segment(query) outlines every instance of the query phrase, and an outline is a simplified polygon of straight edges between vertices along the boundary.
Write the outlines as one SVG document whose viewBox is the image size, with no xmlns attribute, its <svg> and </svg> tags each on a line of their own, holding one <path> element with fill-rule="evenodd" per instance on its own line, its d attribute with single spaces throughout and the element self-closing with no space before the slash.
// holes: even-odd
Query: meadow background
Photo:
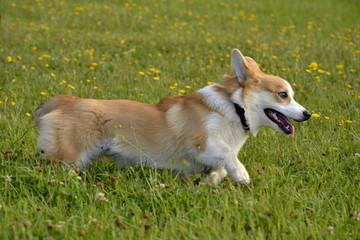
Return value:
<svg viewBox="0 0 360 240">
<path fill-rule="evenodd" d="M 360 64 L 360 2 L 355 0 L 283 1 L 279 0 L 253 1 L 238 0 L 210 1 L 205 0 L 189 1 L 185 0 L 101 1 L 69 0 L 37 1 L 1 0 L 0 56 L 0 239 L 7 239 L 272 239 L 360 239 L 360 112 L 359 68 Z M 247 56 L 254 58 L 264 72 L 281 76 L 292 84 L 298 101 L 313 113 L 313 117 L 305 124 L 295 123 L 295 137 L 286 136 L 269 129 L 262 129 L 256 138 L 250 137 L 238 157 L 248 169 L 252 182 L 248 187 L 238 186 L 230 178 L 216 186 L 201 184 L 202 175 L 195 175 L 185 179 L 176 178 L 167 172 L 130 168 L 117 170 L 112 162 L 102 158 L 99 162 L 83 172 L 67 171 L 65 165 L 39 160 L 36 156 L 36 132 L 32 115 L 37 106 L 54 95 L 69 94 L 87 98 L 112 99 L 120 98 L 155 104 L 163 97 L 190 94 L 213 82 L 221 83 L 222 74 L 232 74 L 229 58 L 232 48 L 238 48 Z"/>
</svg>

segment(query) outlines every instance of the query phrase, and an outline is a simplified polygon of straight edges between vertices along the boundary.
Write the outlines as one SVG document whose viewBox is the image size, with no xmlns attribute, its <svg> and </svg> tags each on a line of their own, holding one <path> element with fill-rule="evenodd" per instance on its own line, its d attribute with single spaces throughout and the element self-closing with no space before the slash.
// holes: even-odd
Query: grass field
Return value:
<svg viewBox="0 0 360 240">
<path fill-rule="evenodd" d="M 76 1 L 64 0 L 42 1 L 2 0 L 1 4 L 0 59 L 0 239 L 247 239 L 360 239 L 360 73 L 360 3 L 355 0 L 337 1 L 333 0 L 309 1 L 298 0 L 246 1 L 233 0 L 215 1 L 200 0 L 196 1 L 181 0 L 173 1 L 154 0 L 134 1 Z M 247 187 L 239 186 L 229 179 L 214 187 L 200 183 L 203 176 L 197 175 L 184 179 L 171 176 L 168 172 L 130 168 L 118 170 L 111 161 L 102 160 L 80 173 L 66 170 L 66 165 L 37 160 L 36 138 L 37 134 L 32 114 L 39 104 L 55 95 L 68 94 L 89 98 L 110 99 L 122 98 L 155 104 L 163 97 L 190 94 L 213 82 L 221 83 L 221 74 L 232 74 L 229 56 L 235 46 L 258 62 L 264 72 L 284 77 L 293 85 L 296 100 L 312 112 L 313 116 L 306 124 L 295 123 L 295 137 L 289 137 L 268 129 L 262 129 L 256 138 L 250 137 L 238 157 L 248 169 L 252 183 Z"/>
</svg>

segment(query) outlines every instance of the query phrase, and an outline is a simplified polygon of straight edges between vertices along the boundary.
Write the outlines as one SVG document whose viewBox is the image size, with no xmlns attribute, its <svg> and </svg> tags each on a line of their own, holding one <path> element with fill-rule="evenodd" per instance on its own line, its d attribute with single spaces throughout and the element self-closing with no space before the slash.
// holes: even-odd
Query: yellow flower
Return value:
<svg viewBox="0 0 360 240">
<path fill-rule="evenodd" d="M 7 59 L 8 62 L 12 62 L 12 57 L 10 56 L 8 56 Z"/>
<path fill-rule="evenodd" d="M 153 77 L 154 80 L 159 80 L 161 78 L 157 77 Z"/>
<path fill-rule="evenodd" d="M 70 60 L 69 58 L 65 57 L 64 56 L 64 60 L 67 62 L 71 61 Z"/>
<path fill-rule="evenodd" d="M 298 85 L 295 83 L 293 83 L 293 86 L 296 87 Z"/>
<path fill-rule="evenodd" d="M 49 74 L 53 77 L 55 77 L 55 74 L 53 73 Z"/>
<path fill-rule="evenodd" d="M 92 81 L 89 79 L 87 79 L 86 82 L 90 83 Z"/>
<path fill-rule="evenodd" d="M 44 92 L 39 93 L 42 95 L 46 95 L 46 93 Z"/>
<path fill-rule="evenodd" d="M 22 65 L 22 69 L 25 69 L 26 67 L 26 65 Z"/>
<path fill-rule="evenodd" d="M 185 93 L 185 90 L 180 90 L 179 92 L 183 94 Z"/>
<path fill-rule="evenodd" d="M 185 86 L 186 89 L 190 89 L 192 87 L 188 86 Z"/>
<path fill-rule="evenodd" d="M 39 57 L 38 59 L 39 61 L 43 60 L 43 57 Z"/>
<path fill-rule="evenodd" d="M 35 70 L 36 68 L 32 66 L 31 69 L 31 70 Z"/>
<path fill-rule="evenodd" d="M 272 57 L 273 59 L 277 59 L 277 56 L 273 55 Z"/>
<path fill-rule="evenodd" d="M 158 74 L 162 71 L 159 70 L 155 70 L 155 73 Z"/>
<path fill-rule="evenodd" d="M 74 90 L 76 88 L 70 84 L 68 84 L 68 87 Z"/>
<path fill-rule="evenodd" d="M 335 147 L 331 148 L 336 151 L 339 149 Z"/>
<path fill-rule="evenodd" d="M 177 88 L 174 86 L 170 86 L 170 90 L 171 88 L 172 90 Z"/>
<path fill-rule="evenodd" d="M 163 55 L 160 53 L 158 53 L 157 56 L 160 57 Z"/>
<path fill-rule="evenodd" d="M 91 65 L 96 66 L 98 66 L 98 63 L 94 62 L 92 63 L 91 64 Z"/>
<path fill-rule="evenodd" d="M 31 114 L 30 113 L 26 113 L 26 116 L 31 117 Z"/>
<path fill-rule="evenodd" d="M 347 120 L 344 122 L 351 124 L 353 122 L 351 120 Z"/>
<path fill-rule="evenodd" d="M 121 40 L 120 43 L 123 44 L 125 43 L 125 40 Z"/>
<path fill-rule="evenodd" d="M 209 82 L 208 80 L 207 85 L 212 85 L 213 83 L 214 82 Z"/>
<path fill-rule="evenodd" d="M 338 69 L 342 69 L 343 67 L 343 65 L 339 64 L 335 66 L 337 67 L 336 68 Z"/>
<path fill-rule="evenodd" d="M 323 74 L 324 72 L 324 70 L 320 69 L 319 68 L 318 73 Z"/>
<path fill-rule="evenodd" d="M 15 106 L 13 105 L 15 105 L 17 104 L 13 101 L 12 100 L 11 105 Z"/>
<path fill-rule="evenodd" d="M 96 86 L 94 86 L 93 89 L 96 90 L 99 88 Z"/>
<path fill-rule="evenodd" d="M 330 76 L 332 74 L 328 71 L 326 71 L 326 74 Z"/>
<path fill-rule="evenodd" d="M 145 75 L 145 73 L 140 71 L 139 74 L 139 75 L 143 75 L 141 76 Z"/>
<path fill-rule="evenodd" d="M 314 112 L 311 116 L 315 118 L 319 118 L 321 116 L 319 114 L 315 113 Z"/>
<path fill-rule="evenodd" d="M 351 89 L 354 88 L 349 84 L 347 84 L 347 87 Z"/>
<path fill-rule="evenodd" d="M 141 92 L 140 97 L 143 97 L 145 95 L 142 93 Z"/>
<path fill-rule="evenodd" d="M 281 69 L 283 72 L 287 71 L 287 68 L 283 68 Z"/>
<path fill-rule="evenodd" d="M 324 118 L 327 120 L 331 119 L 327 116 Z"/>
<path fill-rule="evenodd" d="M 58 84 L 62 85 L 66 83 L 66 81 L 64 80 L 62 81 Z"/>
<path fill-rule="evenodd" d="M 150 68 L 150 71 L 155 72 L 157 70 L 154 68 Z"/>
<path fill-rule="evenodd" d="M 20 56 L 16 57 L 20 60 L 22 60 L 22 57 Z"/>
<path fill-rule="evenodd" d="M 46 54 L 44 54 L 43 57 L 46 58 L 51 58 L 51 56 Z"/>
<path fill-rule="evenodd" d="M 37 50 L 39 48 L 35 46 L 34 45 L 33 50 Z"/>
</svg>

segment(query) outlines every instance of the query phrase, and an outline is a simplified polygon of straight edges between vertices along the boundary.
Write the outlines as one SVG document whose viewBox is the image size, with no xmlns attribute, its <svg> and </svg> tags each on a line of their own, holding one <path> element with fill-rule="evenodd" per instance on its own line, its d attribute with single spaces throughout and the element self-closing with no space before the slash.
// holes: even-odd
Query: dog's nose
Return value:
<svg viewBox="0 0 360 240">
<path fill-rule="evenodd" d="M 305 121 L 309 119 L 311 117 L 311 113 L 307 110 L 306 109 L 303 113 L 305 120 Z"/>
</svg>

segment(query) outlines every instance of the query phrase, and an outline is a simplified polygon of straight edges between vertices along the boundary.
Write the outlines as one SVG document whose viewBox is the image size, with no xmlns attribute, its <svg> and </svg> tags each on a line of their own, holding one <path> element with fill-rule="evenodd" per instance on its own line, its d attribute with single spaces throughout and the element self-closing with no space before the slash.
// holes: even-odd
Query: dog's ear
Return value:
<svg viewBox="0 0 360 240">
<path fill-rule="evenodd" d="M 231 57 L 231 63 L 236 76 L 239 82 L 248 80 L 250 79 L 248 79 L 250 75 L 256 72 L 261 72 L 257 64 L 252 58 L 248 57 L 244 57 L 242 53 L 237 49 L 233 49 Z"/>
</svg>

